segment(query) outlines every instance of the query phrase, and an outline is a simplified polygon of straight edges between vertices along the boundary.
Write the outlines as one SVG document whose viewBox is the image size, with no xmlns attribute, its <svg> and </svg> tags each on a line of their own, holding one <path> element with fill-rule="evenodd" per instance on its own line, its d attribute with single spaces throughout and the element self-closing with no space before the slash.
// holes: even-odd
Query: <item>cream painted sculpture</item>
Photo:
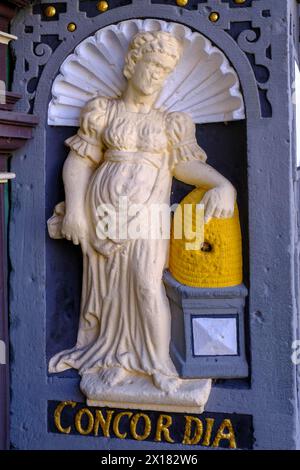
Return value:
<svg viewBox="0 0 300 470">
<path fill-rule="evenodd" d="M 106 238 L 99 233 L 99 223 L 106 213 L 98 208 L 111 207 L 121 217 L 120 198 L 125 198 L 131 213 L 127 228 L 135 227 L 139 216 L 135 208 L 137 204 L 142 205 L 145 216 L 154 204 L 169 204 L 172 176 L 188 184 L 209 188 L 202 201 L 205 208 L 205 219 L 232 217 L 236 195 L 232 184 L 206 163 L 206 155 L 196 142 L 194 122 L 188 114 L 178 111 L 172 112 L 155 106 L 170 75 L 175 73 L 185 48 L 171 31 L 138 31 L 131 42 L 125 61 L 124 72 L 127 82 L 122 94 L 116 97 L 98 96 L 91 99 L 82 109 L 78 133 L 66 141 L 70 152 L 64 165 L 63 174 L 66 200 L 56 207 L 54 216 L 48 222 L 50 237 L 64 238 L 81 245 L 84 261 L 81 312 L 77 343 L 72 349 L 60 352 L 50 360 L 49 371 L 53 374 L 72 368 L 77 369 L 81 377 L 81 390 L 87 396 L 89 405 L 129 407 L 170 411 L 202 412 L 209 396 L 211 380 L 181 380 L 169 356 L 170 330 L 170 310 L 162 279 L 163 270 L 168 264 L 169 239 L 151 239 L 150 227 L 139 236 L 122 238 L 110 235 Z M 50 108 L 53 117 L 55 105 L 52 101 Z"/>
</svg>

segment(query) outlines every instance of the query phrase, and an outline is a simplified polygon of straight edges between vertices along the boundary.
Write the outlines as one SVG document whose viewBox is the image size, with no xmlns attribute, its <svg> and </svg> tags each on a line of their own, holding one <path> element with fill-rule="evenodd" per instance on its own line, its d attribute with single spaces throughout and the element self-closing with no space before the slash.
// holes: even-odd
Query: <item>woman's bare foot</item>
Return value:
<svg viewBox="0 0 300 470">
<path fill-rule="evenodd" d="M 179 388 L 180 384 L 180 378 L 168 376 L 160 373 L 155 373 L 152 377 L 154 385 L 158 388 L 168 393 L 173 392 L 174 392 Z"/>
<path fill-rule="evenodd" d="M 128 376 L 128 372 L 124 369 L 121 367 L 111 367 L 113 368 L 102 369 L 99 375 L 100 379 L 105 385 L 110 386 L 115 386 L 119 384 Z"/>
</svg>

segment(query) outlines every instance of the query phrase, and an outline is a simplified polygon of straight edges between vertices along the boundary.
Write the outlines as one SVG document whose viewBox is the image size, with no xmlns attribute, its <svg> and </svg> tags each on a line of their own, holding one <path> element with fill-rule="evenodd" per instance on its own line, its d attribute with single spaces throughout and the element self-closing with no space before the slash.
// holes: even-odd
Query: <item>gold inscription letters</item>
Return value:
<svg viewBox="0 0 300 470">
<path fill-rule="evenodd" d="M 131 434 L 135 440 L 139 440 L 140 441 L 144 440 L 148 438 L 151 432 L 151 421 L 148 415 L 147 415 L 143 413 L 138 413 L 140 414 L 135 414 L 131 420 L 130 424 L 130 428 Z M 141 417 L 144 420 L 145 424 L 144 429 L 144 433 L 141 435 L 137 434 L 136 428 L 139 421 Z"/>
<path fill-rule="evenodd" d="M 203 433 L 203 426 L 202 422 L 199 418 L 190 416 L 185 416 L 186 421 L 185 432 L 183 442 L 183 444 L 191 445 L 195 445 L 199 443 L 202 437 Z M 192 435 L 191 437 L 192 429 L 192 423 L 195 423 L 195 429 L 193 437 Z"/>
<path fill-rule="evenodd" d="M 219 447 L 219 444 L 222 439 L 228 440 L 229 442 L 229 447 L 232 448 L 236 448 L 236 442 L 235 435 L 231 421 L 229 419 L 225 419 L 222 423 L 217 432 L 217 434 L 213 442 L 212 447 Z M 225 432 L 225 430 L 226 429 L 229 431 Z"/>
<path fill-rule="evenodd" d="M 130 438 L 139 441 L 145 441 L 152 433 L 156 442 L 163 442 L 174 443 L 175 441 L 172 436 L 172 432 L 181 433 L 182 437 L 181 443 L 187 445 L 198 445 L 216 448 L 220 447 L 221 441 L 227 441 L 229 448 L 236 449 L 237 445 L 235 433 L 231 419 L 224 419 L 217 428 L 214 418 L 201 418 L 189 415 L 185 415 L 185 424 L 182 430 L 175 429 L 172 416 L 167 414 L 160 414 L 157 419 L 153 420 L 147 413 L 136 413 L 129 411 L 116 412 L 113 410 L 107 410 L 103 411 L 97 408 L 82 408 L 78 411 L 63 417 L 63 414 L 68 407 L 75 408 L 77 403 L 70 401 L 64 401 L 57 406 L 54 413 L 54 421 L 56 429 L 61 433 L 66 434 L 70 434 L 73 428 L 81 435 L 86 436 L 91 435 L 109 437 L 116 437 L 120 439 Z M 120 430 L 121 419 L 123 425 L 128 431 L 123 433 Z"/>
<path fill-rule="evenodd" d="M 63 410 L 66 406 L 71 406 L 73 409 L 76 405 L 76 402 L 68 401 L 63 401 L 65 402 L 61 402 L 57 407 L 54 414 L 54 419 L 56 427 L 61 433 L 70 434 L 71 430 L 71 426 L 66 427 L 68 428 L 63 428 L 61 424 L 61 414 Z"/>
</svg>

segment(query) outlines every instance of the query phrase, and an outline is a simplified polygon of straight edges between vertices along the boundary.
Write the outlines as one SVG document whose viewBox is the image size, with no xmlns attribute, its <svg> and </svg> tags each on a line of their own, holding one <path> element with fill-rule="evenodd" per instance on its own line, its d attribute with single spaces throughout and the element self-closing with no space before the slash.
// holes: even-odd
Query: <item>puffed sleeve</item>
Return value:
<svg viewBox="0 0 300 470">
<path fill-rule="evenodd" d="M 79 156 L 84 159 L 93 166 L 98 166 L 102 159 L 102 148 L 103 146 L 101 136 L 106 120 L 106 115 L 108 103 L 108 98 L 98 97 L 88 102 L 81 112 L 80 121 L 80 127 L 77 133 L 65 141 L 65 144 Z"/>
<path fill-rule="evenodd" d="M 205 162 L 207 158 L 205 151 L 198 145 L 196 138 L 196 132 L 195 125 L 188 114 L 181 112 L 174 112 L 167 115 L 167 133 L 169 142 L 170 164 L 172 171 L 178 163 L 196 160 Z"/>
</svg>

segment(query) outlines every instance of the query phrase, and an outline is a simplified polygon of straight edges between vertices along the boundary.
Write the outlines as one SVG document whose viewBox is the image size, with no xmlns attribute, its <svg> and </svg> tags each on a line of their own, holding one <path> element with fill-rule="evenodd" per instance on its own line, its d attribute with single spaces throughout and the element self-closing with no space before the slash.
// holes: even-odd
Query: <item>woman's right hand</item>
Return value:
<svg viewBox="0 0 300 470">
<path fill-rule="evenodd" d="M 88 232 L 88 226 L 87 222 L 86 217 L 83 213 L 79 212 L 67 212 L 64 218 L 62 228 L 62 235 L 68 240 L 72 241 L 76 245 L 82 244 L 87 238 Z"/>
</svg>

